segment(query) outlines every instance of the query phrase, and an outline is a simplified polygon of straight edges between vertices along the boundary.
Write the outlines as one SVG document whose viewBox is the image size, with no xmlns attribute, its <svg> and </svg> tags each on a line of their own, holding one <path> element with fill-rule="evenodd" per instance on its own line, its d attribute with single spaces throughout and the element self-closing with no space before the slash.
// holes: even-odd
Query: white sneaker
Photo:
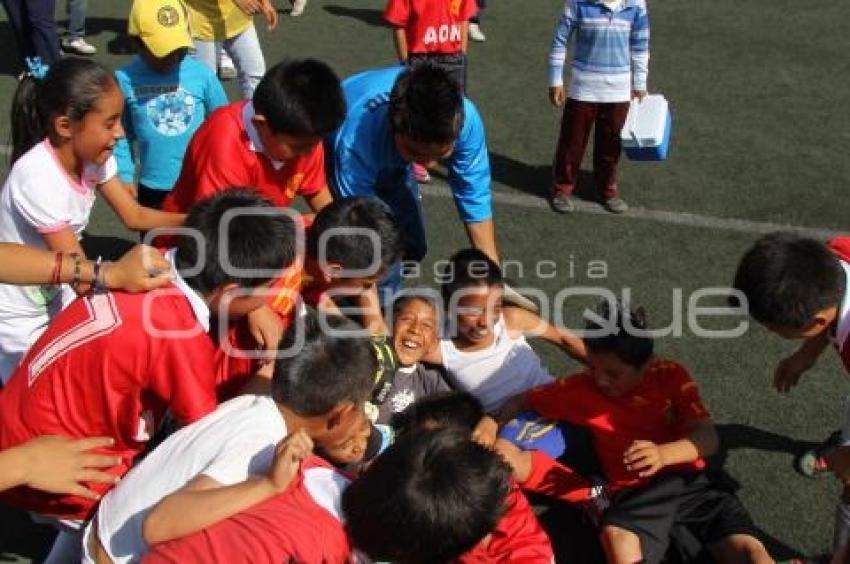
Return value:
<svg viewBox="0 0 850 564">
<path fill-rule="evenodd" d="M 85 41 L 85 39 L 81 37 L 71 37 L 73 38 L 66 37 L 61 40 L 61 49 L 65 52 L 80 55 L 93 55 L 97 52 L 97 48 Z"/>
<path fill-rule="evenodd" d="M 468 36 L 470 40 L 477 42 L 486 42 L 486 37 L 481 29 L 479 24 L 471 22 L 468 28 Z"/>
<path fill-rule="evenodd" d="M 307 0 L 292 0 L 292 8 L 290 12 L 290 16 L 295 17 L 302 15 L 307 4 Z"/>
</svg>

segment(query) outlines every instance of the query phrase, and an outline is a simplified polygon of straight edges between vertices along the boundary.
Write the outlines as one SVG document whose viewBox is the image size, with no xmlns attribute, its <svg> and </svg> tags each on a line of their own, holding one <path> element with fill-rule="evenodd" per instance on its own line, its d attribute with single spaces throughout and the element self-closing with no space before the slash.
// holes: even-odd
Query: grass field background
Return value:
<svg viewBox="0 0 850 564">
<path fill-rule="evenodd" d="M 688 2 L 650 2 L 652 32 L 649 90 L 667 95 L 675 116 L 670 160 L 662 164 L 622 162 L 621 194 L 636 207 L 846 231 L 849 207 L 845 204 L 850 164 L 845 154 L 850 136 L 850 114 L 845 107 L 850 60 L 839 46 L 846 44 L 846 32 L 834 22 L 846 20 L 846 6 L 839 0 L 828 0 L 813 6 L 788 0 Z M 821 554 L 828 549 L 837 484 L 832 480 L 806 481 L 791 470 L 792 455 L 838 427 L 846 384 L 836 356 L 829 351 L 792 394 L 780 397 L 770 386 L 774 364 L 795 347 L 752 325 L 744 336 L 733 340 L 699 339 L 686 330 L 682 337 L 659 340 L 658 352 L 687 364 L 697 379 L 725 439 L 721 463 L 740 486 L 739 493 L 778 556 Z M 543 208 L 495 205 L 500 250 L 526 267 L 519 284 L 538 287 L 552 297 L 565 286 L 600 285 L 619 293 L 626 287 L 647 307 L 655 326 L 666 326 L 672 315 L 673 288 L 681 288 L 685 297 L 697 288 L 728 285 L 741 252 L 756 238 L 755 234 L 668 224 L 632 218 L 584 214 L 559 216 Z M 487 128 L 495 191 L 543 199 L 549 183 L 549 167 L 560 116 L 546 101 L 546 58 L 550 37 L 561 6 L 557 1 L 511 2 L 495 0 L 483 18 L 487 41 L 469 48 L 469 94 L 481 111 Z M 260 33 L 269 65 L 285 57 L 317 57 L 330 63 L 342 77 L 361 69 L 395 62 L 390 32 L 381 22 L 382 3 L 374 0 L 312 0 L 302 18 L 283 17 L 278 30 Z M 128 60 L 121 38 L 129 2 L 89 0 L 90 40 L 100 48 L 97 59 L 115 68 Z M 465 244 L 465 238 L 449 199 L 425 195 L 431 251 L 422 272 L 430 273 L 432 264 Z M 38 559 L 39 549 L 13 524 L 16 514 L 0 514 L 0 551 Z M 13 42 L 7 23 L 0 18 L 0 100 L 8 106 L 15 84 Z M 91 227 L 96 234 L 123 234 L 112 212 L 98 205 Z M 538 348 L 555 375 L 577 367 L 548 346 Z M 555 260 L 558 275 L 550 280 L 532 274 L 537 260 Z M 608 278 L 594 281 L 585 275 L 589 260 L 606 262 Z M 566 305 L 566 318 L 576 324 L 586 300 L 570 300 Z M 0 139 L 8 139 L 8 118 L 0 119 Z M 237 97 L 234 83 L 226 84 L 232 100 Z"/>
</svg>

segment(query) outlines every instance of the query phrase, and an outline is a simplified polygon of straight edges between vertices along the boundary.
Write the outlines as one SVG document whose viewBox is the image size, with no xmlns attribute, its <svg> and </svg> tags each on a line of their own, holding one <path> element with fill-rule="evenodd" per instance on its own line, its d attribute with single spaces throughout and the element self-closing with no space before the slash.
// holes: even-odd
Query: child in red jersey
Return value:
<svg viewBox="0 0 850 564">
<path fill-rule="evenodd" d="M 316 60 L 283 61 L 269 70 L 258 85 L 251 101 L 231 104 L 213 112 L 192 138 L 183 161 L 181 172 L 172 191 L 163 203 L 163 209 L 169 211 L 185 211 L 199 200 L 234 186 L 250 186 L 276 206 L 287 207 L 297 195 L 304 197 L 313 211 L 317 211 L 330 202 L 324 167 L 323 137 L 338 127 L 345 116 L 345 103 L 338 78 L 328 66 Z"/>
<path fill-rule="evenodd" d="M 704 458 L 717 450 L 719 441 L 709 414 L 702 402 L 697 385 L 682 365 L 653 356 L 653 340 L 645 334 L 646 320 L 642 308 L 633 313 L 620 304 L 613 305 L 606 301 L 597 308 L 595 321 L 589 321 L 584 341 L 588 351 L 589 370 L 529 391 L 515 403 L 522 409 L 532 409 L 545 418 L 589 427 L 612 496 L 611 504 L 601 516 L 601 541 L 609 562 L 661 562 L 670 541 L 670 533 L 674 526 L 685 524 L 719 562 L 773 562 L 755 535 L 756 529 L 742 504 L 734 495 L 714 488 L 704 474 Z M 526 451 L 525 458 L 532 458 L 532 451 Z"/>
<path fill-rule="evenodd" d="M 389 0 L 383 16 L 394 28 L 394 37 L 397 54 L 401 63 L 411 66 L 427 63 L 446 68 L 463 90 L 465 85 L 467 36 L 469 19 L 477 12 L 475 0 Z"/>
<path fill-rule="evenodd" d="M 384 13 L 384 19 L 394 27 L 394 39 L 397 55 L 401 64 L 413 67 L 424 64 L 429 64 L 440 67 L 448 71 L 461 90 L 465 92 L 466 76 L 466 54 L 469 19 L 475 15 L 477 8 L 475 0 L 389 0 Z M 421 183 L 429 183 L 430 177 L 427 168 L 420 164 L 414 162 L 413 167 L 416 180 Z"/>
<path fill-rule="evenodd" d="M 293 261 L 294 225 L 286 217 L 274 216 L 234 218 L 229 240 L 219 241 L 219 222 L 230 209 L 251 206 L 269 206 L 265 201 L 245 192 L 228 192 L 196 206 L 187 218 L 187 226 L 201 234 L 206 253 L 194 237 L 179 237 L 176 248 L 165 254 L 172 267 L 173 283 L 145 294 L 97 292 L 77 300 L 61 312 L 25 357 L 0 395 L 0 450 L 14 447 L 41 435 L 58 435 L 70 438 L 106 436 L 115 441 L 99 453 L 120 458 L 119 464 L 109 470 L 116 480 L 127 472 L 169 411 L 179 423 L 191 423 L 215 409 L 214 343 L 207 333 L 213 311 L 219 313 L 221 304 L 226 304 L 228 315 L 239 315 L 261 305 L 262 298 L 242 294 L 269 281 L 259 277 L 235 277 L 209 249 L 227 249 L 232 266 L 257 272 L 280 270 Z M 0 494 L 1 500 L 59 520 L 67 527 L 76 528 L 95 511 L 96 500 L 79 496 L 50 494 L 27 488 L 16 488 Z M 91 488 L 101 495 L 114 484 L 91 484 Z M 262 245 L 271 238 L 282 242 L 278 246 Z"/>
</svg>

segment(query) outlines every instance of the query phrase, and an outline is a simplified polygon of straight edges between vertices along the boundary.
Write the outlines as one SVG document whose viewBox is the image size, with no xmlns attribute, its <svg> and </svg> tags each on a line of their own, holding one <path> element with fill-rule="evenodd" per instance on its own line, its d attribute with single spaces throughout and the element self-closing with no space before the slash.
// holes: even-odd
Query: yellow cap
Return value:
<svg viewBox="0 0 850 564">
<path fill-rule="evenodd" d="M 191 48 L 193 44 L 189 29 L 187 11 L 180 0 L 134 0 L 129 16 L 128 29 L 128 35 L 139 37 L 155 57 L 162 58 L 181 48 Z"/>
</svg>

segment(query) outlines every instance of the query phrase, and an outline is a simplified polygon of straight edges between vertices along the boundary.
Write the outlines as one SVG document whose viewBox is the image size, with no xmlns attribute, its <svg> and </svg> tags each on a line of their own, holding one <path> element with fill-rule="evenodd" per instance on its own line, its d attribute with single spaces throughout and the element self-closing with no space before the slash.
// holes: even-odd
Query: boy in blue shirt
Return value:
<svg viewBox="0 0 850 564">
<path fill-rule="evenodd" d="M 473 103 L 462 95 L 456 84 L 445 70 L 425 65 L 409 70 L 399 66 L 366 71 L 346 79 L 342 85 L 348 107 L 348 115 L 340 127 L 326 139 L 326 153 L 330 162 L 329 181 L 336 197 L 367 196 L 379 198 L 392 209 L 406 238 L 405 259 L 419 261 L 426 255 L 427 248 L 419 189 L 412 172 L 412 162 L 427 166 L 447 158 L 450 185 L 458 212 L 472 244 L 498 262 L 491 203 L 490 170 L 483 123 Z M 397 273 L 389 285 L 401 285 Z"/>
<path fill-rule="evenodd" d="M 138 55 L 127 65 L 116 71 L 116 78 L 126 101 L 122 121 L 126 136 L 117 143 L 114 152 L 118 162 L 120 179 L 127 184 L 134 183 L 135 169 L 133 146 L 135 142 L 141 167 L 138 189 L 138 201 L 144 206 L 158 208 L 173 186 L 179 174 L 185 150 L 194 133 L 212 111 L 228 102 L 222 86 L 213 72 L 194 58 L 186 56 L 192 42 L 188 27 L 187 13 L 179 0 L 136 0 L 131 9 L 128 32 L 137 47 Z"/>
</svg>

